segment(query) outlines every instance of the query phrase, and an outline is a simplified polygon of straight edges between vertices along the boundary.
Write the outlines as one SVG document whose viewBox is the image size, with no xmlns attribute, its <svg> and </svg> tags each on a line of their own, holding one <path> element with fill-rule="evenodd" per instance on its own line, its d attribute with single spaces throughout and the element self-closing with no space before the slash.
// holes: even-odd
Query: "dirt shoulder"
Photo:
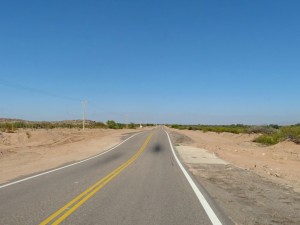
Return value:
<svg viewBox="0 0 300 225">
<path fill-rule="evenodd" d="M 88 129 L 83 132 L 77 129 L 58 129 L 44 130 L 46 129 L 32 130 L 29 129 L 25 130 L 19 130 L 15 133 L 0 133 L 0 183 L 4 183 L 16 178 L 30 174 L 35 173 L 57 167 L 61 165 L 86 158 L 102 152 L 112 147 L 120 142 L 131 133 L 138 132 L 138 130 L 132 130 Z"/>
<path fill-rule="evenodd" d="M 222 159 L 238 167 L 252 171 L 257 174 L 272 180 L 277 183 L 283 184 L 293 188 L 296 192 L 300 192 L 300 175 L 299 171 L 300 167 L 300 145 L 288 141 L 277 144 L 273 146 L 264 146 L 251 141 L 258 135 L 254 134 L 242 134 L 220 133 L 196 131 L 168 129 L 181 135 L 177 141 L 178 144 L 194 146 L 199 148 L 203 148 L 215 154 Z"/>
<path fill-rule="evenodd" d="M 293 152 L 300 148 L 289 143 L 283 143 L 276 146 L 268 147 L 259 146 L 251 142 L 253 135 L 235 135 L 227 134 L 205 133 L 198 131 L 181 131 L 169 129 L 173 143 L 177 146 L 177 150 L 190 171 L 199 181 L 234 223 L 241 225 L 255 225 L 274 224 L 278 225 L 289 224 L 300 224 L 300 219 L 299 215 L 300 207 L 300 193 L 295 191 L 299 187 L 299 183 L 294 185 L 290 182 L 296 180 L 298 175 L 293 172 L 289 175 L 289 169 L 293 170 L 295 165 L 299 169 L 299 161 Z M 214 158 L 219 156 L 223 160 L 230 163 L 214 163 Z M 280 177 L 274 176 L 273 172 L 281 172 Z M 282 163 L 288 169 L 282 169 Z M 293 148 L 282 148 L 290 145 Z M 200 153 L 191 154 L 198 150 Z M 211 157 L 202 154 L 206 154 L 210 153 Z M 196 161 L 199 156 L 200 160 Z M 206 161 L 210 158 L 210 162 Z"/>
</svg>

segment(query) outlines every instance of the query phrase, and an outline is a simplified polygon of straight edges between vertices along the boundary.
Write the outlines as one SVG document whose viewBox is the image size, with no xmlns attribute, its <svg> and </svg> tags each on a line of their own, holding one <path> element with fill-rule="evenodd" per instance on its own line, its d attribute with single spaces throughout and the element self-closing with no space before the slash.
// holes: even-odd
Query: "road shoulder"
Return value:
<svg viewBox="0 0 300 225">
<path fill-rule="evenodd" d="M 194 147 L 187 145 L 193 141 L 188 137 L 175 132 L 170 132 L 173 142 L 176 146 L 178 153 L 190 171 L 198 181 L 203 186 L 222 209 L 229 218 L 237 224 L 295 224 L 299 224 L 300 220 L 298 214 L 300 210 L 300 194 L 293 191 L 293 189 L 280 184 L 277 184 L 266 178 L 260 176 L 248 170 L 239 168 L 220 159 L 215 155 L 203 149 Z"/>
</svg>

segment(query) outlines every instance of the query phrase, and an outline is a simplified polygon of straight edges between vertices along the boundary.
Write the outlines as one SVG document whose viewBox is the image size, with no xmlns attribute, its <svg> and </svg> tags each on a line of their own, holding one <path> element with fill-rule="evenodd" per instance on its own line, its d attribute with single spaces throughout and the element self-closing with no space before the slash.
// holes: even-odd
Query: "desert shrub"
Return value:
<svg viewBox="0 0 300 225">
<path fill-rule="evenodd" d="M 238 134 L 241 133 L 257 133 L 262 135 L 256 138 L 254 142 L 270 145 L 276 144 L 281 141 L 288 140 L 292 141 L 295 143 L 300 144 L 300 124 L 289 126 L 280 126 L 275 124 L 271 124 L 266 126 L 249 126 L 241 124 L 225 125 L 184 125 L 172 124 L 174 125 L 169 125 L 169 127 L 182 130 L 182 129 L 195 130 L 200 130 L 204 132 L 215 132 L 219 133 L 226 132 Z"/>
<path fill-rule="evenodd" d="M 122 129 L 126 127 L 126 125 L 121 123 L 116 123 L 116 122 L 112 120 L 108 120 L 107 123 L 106 122 L 108 128 L 113 129 Z"/>
<path fill-rule="evenodd" d="M 136 127 L 137 125 L 133 123 L 130 123 L 128 126 L 129 129 L 136 129 Z"/>
<path fill-rule="evenodd" d="M 283 140 L 283 138 L 281 134 L 279 133 L 271 135 L 269 135 L 265 134 L 260 136 L 255 139 L 254 138 L 254 142 L 263 144 L 268 145 L 273 145 L 278 143 Z"/>
<path fill-rule="evenodd" d="M 282 134 L 286 140 L 290 140 L 298 144 L 300 144 L 300 126 L 298 125 L 294 125 L 296 126 L 287 126 L 283 127 L 280 129 L 282 133 Z"/>
<path fill-rule="evenodd" d="M 280 136 L 263 134 L 263 135 L 260 136 L 254 139 L 254 142 L 263 144 L 268 145 L 273 145 L 279 143 L 280 139 Z"/>
<path fill-rule="evenodd" d="M 276 133 L 277 131 L 277 129 L 271 126 L 252 126 L 247 129 L 247 133 L 258 133 L 270 135 Z"/>
<path fill-rule="evenodd" d="M 275 124 L 270 124 L 269 127 L 271 127 L 275 129 L 279 129 L 281 127 L 279 125 Z"/>
<path fill-rule="evenodd" d="M 118 129 L 118 126 L 116 122 L 112 120 L 108 120 L 107 123 L 108 128 L 113 129 Z"/>
<path fill-rule="evenodd" d="M 32 137 L 31 136 L 30 132 L 27 131 L 26 134 L 28 139 Z"/>
<path fill-rule="evenodd" d="M 219 133 L 226 132 L 238 134 L 239 133 L 246 133 L 249 126 L 244 125 L 240 124 L 232 125 L 182 125 L 174 124 L 169 127 L 182 130 L 184 129 L 193 130 L 200 130 L 204 132 L 215 132 Z"/>
<path fill-rule="evenodd" d="M 281 141 L 288 140 L 292 141 L 297 144 L 300 144 L 300 126 L 283 126 L 285 127 L 280 127 L 278 131 L 271 134 L 266 134 L 259 137 L 254 140 L 256 142 L 269 145 L 276 144 Z"/>
<path fill-rule="evenodd" d="M 189 126 L 185 125 L 173 124 L 169 127 L 176 129 L 183 130 L 184 129 L 188 129 Z"/>
<path fill-rule="evenodd" d="M 149 127 L 155 126 L 155 124 L 149 123 L 145 124 L 142 125 L 144 126 L 149 126 L 147 127 L 151 126 Z"/>
<path fill-rule="evenodd" d="M 15 122 L 14 125 L 15 128 L 26 128 L 26 124 L 23 122 Z"/>
<path fill-rule="evenodd" d="M 100 122 L 98 122 L 94 123 L 91 127 L 92 128 L 106 128 L 107 127 L 104 123 Z"/>
</svg>

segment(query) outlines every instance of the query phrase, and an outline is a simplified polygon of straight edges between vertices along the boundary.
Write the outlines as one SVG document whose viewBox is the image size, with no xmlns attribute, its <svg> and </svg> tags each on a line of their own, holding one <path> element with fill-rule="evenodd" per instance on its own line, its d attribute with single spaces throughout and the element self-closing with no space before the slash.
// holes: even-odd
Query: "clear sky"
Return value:
<svg viewBox="0 0 300 225">
<path fill-rule="evenodd" d="M 50 120 L 79 119 L 81 115 L 81 99 L 88 100 L 88 119 L 103 121 L 110 119 L 124 122 L 127 115 L 129 121 L 138 122 L 169 123 L 220 124 L 245 123 L 245 124 L 294 123 L 300 122 L 300 0 L 198 0 L 194 1 L 160 0 L 139 1 L 107 0 L 81 0 L 17 1 L 0 1 L 0 117 L 19 118 L 33 120 Z"/>
</svg>

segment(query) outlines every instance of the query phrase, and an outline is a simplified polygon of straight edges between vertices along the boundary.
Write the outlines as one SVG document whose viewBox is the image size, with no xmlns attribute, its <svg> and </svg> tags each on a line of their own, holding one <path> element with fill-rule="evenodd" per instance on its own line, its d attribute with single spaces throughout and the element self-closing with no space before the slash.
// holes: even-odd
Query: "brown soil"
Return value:
<svg viewBox="0 0 300 225">
<path fill-rule="evenodd" d="M 188 145 L 206 149 L 214 153 L 222 159 L 238 167 L 252 171 L 259 175 L 272 180 L 277 183 L 283 184 L 293 188 L 296 192 L 300 192 L 300 145 L 294 144 L 296 143 L 286 141 L 273 146 L 265 146 L 252 142 L 253 139 L 259 135 L 253 134 L 242 134 L 220 133 L 196 131 L 184 130 L 171 130 L 182 135 L 177 142 L 179 144 Z"/>
<path fill-rule="evenodd" d="M 97 154 L 106 150 L 120 142 L 128 133 L 137 132 L 137 130 L 124 130 L 96 129 L 86 129 L 84 132 L 77 129 L 57 129 L 47 130 L 43 129 L 37 130 L 20 130 L 15 133 L 0 133 L 0 183 L 7 182 L 18 177 L 54 168 L 67 163 L 80 160 Z"/>
</svg>

